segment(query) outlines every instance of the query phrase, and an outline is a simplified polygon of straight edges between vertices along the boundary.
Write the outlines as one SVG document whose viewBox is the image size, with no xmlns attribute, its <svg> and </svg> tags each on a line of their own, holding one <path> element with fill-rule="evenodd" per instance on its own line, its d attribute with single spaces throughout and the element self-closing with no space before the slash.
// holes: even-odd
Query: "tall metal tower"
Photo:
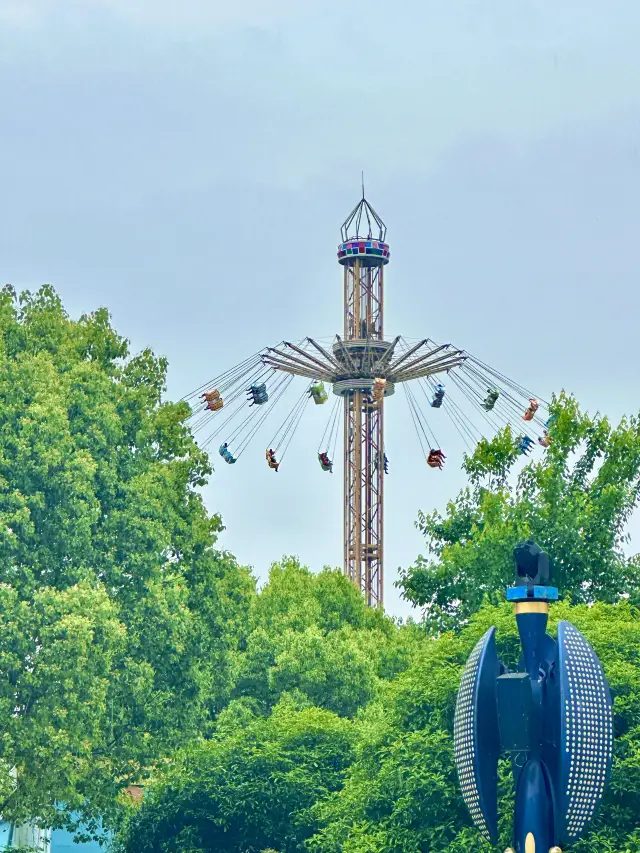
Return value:
<svg viewBox="0 0 640 853">
<path fill-rule="evenodd" d="M 370 383 L 364 388 L 352 379 L 344 388 L 344 571 L 357 586 L 364 591 L 368 605 L 381 605 L 383 601 L 383 565 L 384 425 L 384 396 L 393 393 L 393 385 L 388 384 L 376 402 L 372 405 Z M 390 255 L 386 237 L 386 226 L 365 199 L 364 194 L 362 199 L 342 226 L 338 258 L 344 270 L 344 346 L 361 373 L 365 362 L 372 356 L 378 360 L 387 354 L 390 346 L 384 340 L 384 267 L 388 264 Z"/>
<path fill-rule="evenodd" d="M 343 337 L 337 335 L 330 352 L 308 337 L 303 348 L 289 342 L 278 348 L 270 348 L 262 358 L 264 364 L 281 371 L 331 383 L 334 393 L 344 399 L 344 572 L 362 591 L 369 606 L 383 606 L 383 567 L 383 481 L 386 464 L 384 449 L 384 399 L 394 393 L 397 383 L 445 372 L 460 365 L 466 357 L 464 353 L 447 345 L 436 346 L 427 339 L 397 354 L 400 335 L 388 342 L 384 337 L 384 269 L 390 258 L 385 224 L 363 196 L 342 226 L 337 258 L 344 271 L 344 320 Z"/>
</svg>

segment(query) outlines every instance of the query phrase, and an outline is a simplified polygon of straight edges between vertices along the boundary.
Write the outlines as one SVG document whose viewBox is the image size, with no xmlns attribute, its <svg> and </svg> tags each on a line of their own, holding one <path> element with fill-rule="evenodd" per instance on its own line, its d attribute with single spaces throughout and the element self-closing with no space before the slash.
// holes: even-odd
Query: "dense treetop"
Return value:
<svg viewBox="0 0 640 853">
<path fill-rule="evenodd" d="M 605 417 L 583 414 L 574 399 L 562 394 L 550 405 L 554 422 L 550 429 L 551 444 L 539 461 L 528 462 L 515 477 L 518 457 L 509 427 L 492 442 L 483 441 L 465 463 L 470 483 L 448 506 L 445 513 L 420 514 L 418 524 L 425 536 L 428 552 L 403 573 L 399 583 L 407 600 L 426 607 L 429 614 L 427 628 L 435 631 L 457 627 L 486 600 L 495 603 L 503 599 L 505 587 L 513 576 L 512 549 L 520 539 L 531 537 L 550 554 L 554 583 L 571 602 L 618 601 L 623 594 L 640 603 L 640 577 L 635 566 L 623 553 L 627 522 L 640 496 L 640 423 L 637 417 L 625 418 L 614 428 Z"/>
<path fill-rule="evenodd" d="M 133 810 L 120 838 L 123 853 L 204 853 L 213 849 L 233 853 L 258 853 L 269 848 L 285 853 L 467 853 L 472 850 L 488 853 L 492 850 L 473 827 L 458 788 L 452 749 L 453 714 L 462 668 L 478 638 L 492 625 L 497 625 L 500 657 L 514 667 L 520 649 L 511 605 L 484 606 L 460 633 L 446 633 L 435 640 L 424 636 L 412 649 L 409 665 L 393 679 L 381 681 L 376 696 L 354 717 L 339 717 L 335 712 L 311 706 L 306 697 L 284 693 L 266 716 L 249 709 L 244 701 L 236 699 L 220 717 L 214 736 L 204 744 L 181 753 L 148 793 L 142 806 Z M 571 606 L 563 602 L 552 609 L 551 631 L 559 619 L 568 618 L 590 639 L 602 661 L 615 694 L 615 764 L 610 788 L 591 833 L 572 849 L 579 853 L 640 850 L 637 817 L 640 810 L 640 619 L 628 603 Z M 512 801 L 509 764 L 501 762 L 501 850 L 510 844 Z"/>
<path fill-rule="evenodd" d="M 615 427 L 580 412 L 575 401 L 563 395 L 554 402 L 553 449 L 539 462 L 528 462 L 512 488 L 507 477 L 515 463 L 508 432 L 481 446 L 467 462 L 469 488 L 449 506 L 446 517 L 420 516 L 432 552 L 402 577 L 407 596 L 426 607 L 426 626 L 399 625 L 363 608 L 361 599 L 337 573 L 310 574 L 291 559 L 272 568 L 269 584 L 252 601 L 247 642 L 239 656 L 233 700 L 204 749 L 182 753 L 127 821 L 120 837 L 123 853 L 133 853 L 142 837 L 150 850 L 197 853 L 219 848 L 230 853 L 257 853 L 271 848 L 283 853 L 458 853 L 491 850 L 472 825 L 457 784 L 452 745 L 453 714 L 462 669 L 476 641 L 492 625 L 497 625 L 500 658 L 515 667 L 520 648 L 512 607 L 504 602 L 504 590 L 513 580 L 512 548 L 520 538 L 532 535 L 551 553 L 554 575 L 565 601 L 552 607 L 550 631 L 565 617 L 583 631 L 600 657 L 615 695 L 615 756 L 612 782 L 591 833 L 572 848 L 578 853 L 639 853 L 640 777 L 640 621 L 635 604 L 638 586 L 636 564 L 622 553 L 626 521 L 636 502 L 640 456 L 637 422 L 633 418 Z M 307 745 L 292 754 L 288 730 L 312 727 L 324 757 L 341 741 L 341 759 L 328 766 Z M 500 822 L 502 850 L 510 844 L 512 797 L 509 762 L 501 762 Z M 279 800 L 262 814 L 265 785 Z M 221 755 L 233 772 L 221 773 Z M 315 727 L 322 720 L 322 739 Z"/>
<path fill-rule="evenodd" d="M 0 292 L 0 704 L 5 722 L 0 734 L 0 811 L 7 820 L 70 821 L 74 811 L 93 833 L 99 819 L 120 829 L 117 844 L 122 853 L 445 853 L 490 852 L 470 822 L 457 785 L 452 752 L 453 711 L 462 667 L 479 636 L 495 623 L 501 657 L 513 665 L 518 653 L 517 627 L 503 590 L 512 581 L 512 548 L 520 538 L 532 536 L 548 551 L 563 601 L 552 608 L 551 625 L 567 617 L 592 641 L 615 693 L 615 760 L 611 786 L 591 833 L 574 847 L 576 853 L 640 853 L 640 676 L 639 561 L 623 554 L 628 519 L 640 491 L 640 426 L 634 417 L 613 426 L 603 417 L 583 414 L 574 399 L 561 394 L 553 403 L 552 444 L 541 459 L 518 466 L 508 430 L 465 460 L 470 484 L 441 514 L 419 515 L 429 551 L 400 577 L 405 596 L 425 609 L 425 624 L 402 624 L 366 607 L 360 594 L 338 570 L 310 571 L 290 556 L 273 565 L 264 588 L 231 555 L 215 548 L 222 519 L 207 513 L 199 493 L 212 468 L 187 428 L 188 406 L 163 400 L 167 362 L 148 350 L 133 356 L 103 310 L 71 321 L 51 287 L 33 293 Z M 510 767 L 501 765 L 503 847 L 509 844 Z M 136 807 L 121 792 L 134 780 L 146 783 L 144 803 Z"/>
<path fill-rule="evenodd" d="M 0 295 L 0 663 L 0 695 L 5 723 L 0 744 L 0 811 L 8 818 L 47 812 L 55 800 L 96 812 L 107 809 L 116 791 L 157 760 L 203 731 L 212 712 L 225 703 L 230 686 L 231 652 L 225 632 L 254 590 L 247 573 L 229 556 L 213 550 L 221 519 L 207 514 L 197 491 L 211 469 L 206 456 L 195 444 L 184 423 L 189 409 L 182 403 L 162 402 L 167 362 L 148 351 L 130 357 L 127 342 L 112 329 L 106 309 L 71 321 L 51 287 L 17 297 L 7 286 Z"/>
</svg>

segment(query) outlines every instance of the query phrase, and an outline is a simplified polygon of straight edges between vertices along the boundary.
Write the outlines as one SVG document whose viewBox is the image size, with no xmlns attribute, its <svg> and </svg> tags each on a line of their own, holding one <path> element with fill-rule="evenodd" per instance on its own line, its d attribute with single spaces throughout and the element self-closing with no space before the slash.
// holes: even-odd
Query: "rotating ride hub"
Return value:
<svg viewBox="0 0 640 853">
<path fill-rule="evenodd" d="M 340 340 L 333 345 L 332 349 L 338 368 L 333 377 L 333 393 L 342 397 L 358 392 L 365 394 L 371 394 L 377 379 L 383 385 L 382 396 L 391 396 L 395 390 L 395 384 L 391 381 L 387 381 L 385 374 L 389 357 L 393 355 L 394 343 L 389 341 L 362 339 Z"/>
<path fill-rule="evenodd" d="M 518 670 L 511 673 L 498 659 L 494 627 L 479 640 L 465 667 L 457 700 L 454 724 L 455 759 L 462 795 L 474 822 L 485 838 L 496 844 L 498 833 L 497 794 L 498 760 L 503 751 L 510 754 L 515 787 L 514 836 L 515 853 L 561 853 L 561 847 L 578 839 L 588 828 L 603 795 L 611 769 L 613 744 L 612 702 L 605 674 L 591 645 L 579 631 L 567 621 L 559 621 L 556 641 L 546 633 L 549 603 L 558 599 L 558 589 L 549 585 L 549 557 L 530 539 L 515 547 L 516 585 L 507 590 L 507 600 L 513 601 L 522 649 Z"/>
<path fill-rule="evenodd" d="M 338 379 L 333 385 L 333 393 L 340 397 L 349 396 L 356 392 L 360 392 L 364 394 L 372 394 L 374 382 L 373 378 L 355 378 Z M 395 391 L 395 385 L 391 382 L 386 382 L 383 393 L 385 397 L 392 395 Z"/>
</svg>

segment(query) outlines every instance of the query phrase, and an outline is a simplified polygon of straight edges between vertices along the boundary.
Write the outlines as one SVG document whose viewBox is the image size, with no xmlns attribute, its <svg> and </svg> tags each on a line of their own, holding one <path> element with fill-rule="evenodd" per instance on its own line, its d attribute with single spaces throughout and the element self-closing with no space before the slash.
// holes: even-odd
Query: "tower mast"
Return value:
<svg viewBox="0 0 640 853">
<path fill-rule="evenodd" d="M 361 591 L 368 605 L 383 607 L 383 481 L 386 464 L 384 449 L 384 399 L 394 393 L 396 384 L 447 372 L 465 361 L 466 355 L 448 344 L 434 345 L 428 338 L 396 354 L 400 336 L 389 342 L 384 340 L 384 269 L 390 257 L 385 224 L 364 197 L 365 193 L 342 226 L 337 258 L 344 271 L 344 316 L 343 337 L 337 336 L 330 352 L 310 337 L 302 347 L 287 341 L 277 348 L 269 348 L 262 356 L 263 363 L 279 371 L 331 384 L 333 393 L 343 399 L 344 419 L 344 523 L 343 535 L 344 572 Z"/>
<path fill-rule="evenodd" d="M 366 388 L 344 388 L 344 573 L 362 590 L 368 605 L 383 606 L 383 581 L 384 409 L 383 396 L 376 404 L 372 401 L 370 380 Z M 358 373 L 367 374 L 366 365 L 379 359 L 390 346 L 384 342 L 384 268 L 389 260 L 389 248 L 386 242 L 386 226 L 365 199 L 364 190 L 362 199 L 342 226 L 342 241 L 338 251 L 339 263 L 344 267 L 344 348 L 354 362 Z"/>
</svg>

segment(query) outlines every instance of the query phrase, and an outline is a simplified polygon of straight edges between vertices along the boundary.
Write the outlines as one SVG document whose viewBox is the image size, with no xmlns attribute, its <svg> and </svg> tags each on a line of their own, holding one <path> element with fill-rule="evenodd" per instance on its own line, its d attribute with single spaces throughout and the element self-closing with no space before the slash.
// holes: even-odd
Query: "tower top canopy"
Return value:
<svg viewBox="0 0 640 853">
<path fill-rule="evenodd" d="M 373 239 L 386 243 L 386 225 L 370 204 L 365 198 L 363 193 L 362 198 L 342 225 L 341 232 L 343 243 L 356 239 Z"/>
</svg>

